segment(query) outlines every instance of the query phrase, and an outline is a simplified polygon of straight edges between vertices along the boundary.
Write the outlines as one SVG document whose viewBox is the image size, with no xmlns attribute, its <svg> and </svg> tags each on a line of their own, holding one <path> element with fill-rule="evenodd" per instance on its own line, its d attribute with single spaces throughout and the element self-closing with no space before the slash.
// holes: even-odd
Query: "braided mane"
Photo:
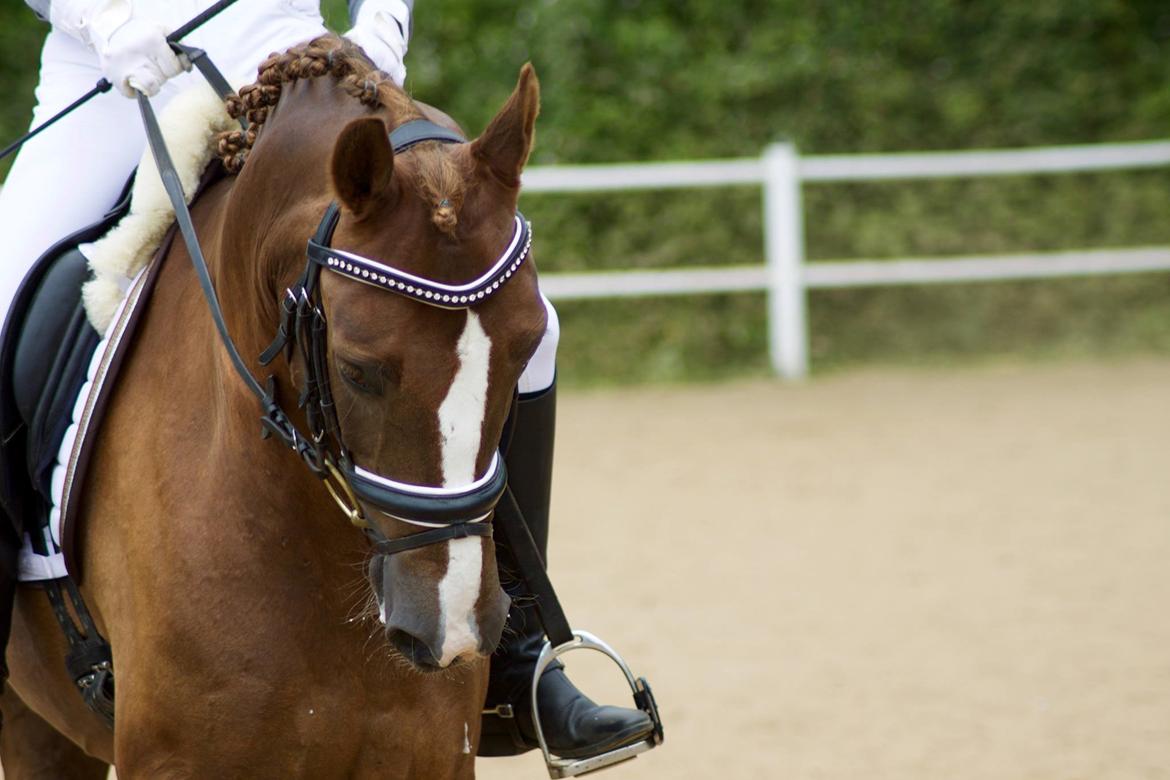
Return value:
<svg viewBox="0 0 1170 780">
<path fill-rule="evenodd" d="M 257 81 L 242 88 L 226 102 L 227 111 L 234 120 L 244 115 L 249 124 L 248 130 L 229 130 L 217 136 L 217 151 L 226 170 L 233 175 L 241 171 L 272 107 L 280 100 L 283 85 L 303 79 L 330 75 L 338 80 L 340 88 L 370 108 L 386 107 L 400 120 L 423 118 L 422 112 L 388 74 L 378 69 L 357 45 L 335 34 L 327 34 L 283 52 L 271 54 L 260 66 Z M 425 148 L 432 144 L 423 144 L 415 148 L 426 160 L 419 168 L 418 190 L 432 206 L 432 221 L 442 232 L 452 233 L 457 223 L 456 211 L 462 202 L 465 188 L 464 177 L 445 156 Z"/>
<path fill-rule="evenodd" d="M 360 48 L 351 42 L 334 34 L 327 34 L 283 52 L 271 54 L 259 67 L 257 82 L 240 88 L 238 95 L 230 97 L 226 104 L 229 115 L 236 120 L 243 115 L 249 123 L 248 131 L 236 130 L 223 133 L 218 137 L 218 152 L 228 172 L 238 173 L 242 168 L 269 114 L 269 109 L 278 103 L 284 84 L 303 79 L 331 75 L 338 80 L 341 88 L 370 108 L 386 107 L 403 118 L 420 118 L 422 114 L 409 97 L 393 82 L 388 74 L 377 69 Z"/>
</svg>

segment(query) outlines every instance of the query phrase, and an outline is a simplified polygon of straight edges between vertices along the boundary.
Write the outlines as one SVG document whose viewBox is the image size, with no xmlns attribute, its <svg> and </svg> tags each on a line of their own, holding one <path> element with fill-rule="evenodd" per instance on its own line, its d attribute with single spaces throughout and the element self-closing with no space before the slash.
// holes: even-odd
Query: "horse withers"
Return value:
<svg viewBox="0 0 1170 780">
<path fill-rule="evenodd" d="M 448 117 L 414 103 L 344 40 L 328 35 L 268 60 L 241 99 L 252 125 L 220 142 L 228 168 L 239 172 L 207 187 L 191 209 L 231 337 L 255 376 L 274 375 L 276 400 L 300 430 L 312 431 L 318 467 L 327 467 L 365 532 L 349 524 L 301 454 L 258 436 L 257 405 L 223 349 L 184 246 L 177 241 L 165 259 L 100 432 L 80 506 L 85 525 L 74 558 L 84 576 L 82 592 L 112 651 L 118 680 L 114 731 L 84 707 L 61 663 L 64 642 L 43 593 L 31 588 L 18 593 L 9 658 L 12 673 L 0 754 L 10 776 L 100 777 L 114 763 L 121 778 L 208 777 L 472 777 L 489 654 L 499 640 L 509 602 L 499 585 L 488 514 L 438 519 L 396 509 L 433 496 L 457 505 L 499 477 L 496 451 L 519 375 L 544 333 L 546 313 L 528 251 L 528 227 L 516 213 L 520 174 L 531 148 L 540 92 L 533 69 L 524 67 L 513 95 L 473 143 L 423 141 L 395 154 L 387 133 L 423 118 L 453 128 Z M 266 369 L 259 360 L 286 314 L 291 289 L 316 296 L 316 316 Z M 306 239 L 326 237 L 318 274 L 306 270 Z M 340 206 L 327 230 L 323 220 L 334 201 Z M 472 300 L 441 300 L 468 290 Z"/>
</svg>

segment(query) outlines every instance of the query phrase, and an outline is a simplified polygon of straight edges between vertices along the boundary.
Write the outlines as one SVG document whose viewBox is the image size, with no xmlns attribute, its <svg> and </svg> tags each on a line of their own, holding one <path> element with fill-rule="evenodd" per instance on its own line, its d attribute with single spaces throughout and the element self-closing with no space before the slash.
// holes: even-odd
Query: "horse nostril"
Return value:
<svg viewBox="0 0 1170 780">
<path fill-rule="evenodd" d="M 401 629 L 388 627 L 386 633 L 388 640 L 395 649 L 414 665 L 425 669 L 429 668 L 436 669 L 440 668 L 437 658 L 425 642 Z"/>
<path fill-rule="evenodd" d="M 479 622 L 480 634 L 479 652 L 484 655 L 489 655 L 493 653 L 498 645 L 503 633 L 512 599 L 498 586 L 490 605 L 481 613 Z"/>
</svg>

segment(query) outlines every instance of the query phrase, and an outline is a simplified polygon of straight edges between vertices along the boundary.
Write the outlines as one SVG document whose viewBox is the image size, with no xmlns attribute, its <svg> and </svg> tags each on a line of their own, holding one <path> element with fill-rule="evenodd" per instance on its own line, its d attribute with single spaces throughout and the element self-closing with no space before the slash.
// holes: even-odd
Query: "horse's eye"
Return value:
<svg viewBox="0 0 1170 780">
<path fill-rule="evenodd" d="M 383 388 L 380 371 L 375 366 L 361 365 L 340 358 L 337 364 L 339 373 L 345 382 L 358 391 L 376 395 L 381 393 Z"/>
</svg>

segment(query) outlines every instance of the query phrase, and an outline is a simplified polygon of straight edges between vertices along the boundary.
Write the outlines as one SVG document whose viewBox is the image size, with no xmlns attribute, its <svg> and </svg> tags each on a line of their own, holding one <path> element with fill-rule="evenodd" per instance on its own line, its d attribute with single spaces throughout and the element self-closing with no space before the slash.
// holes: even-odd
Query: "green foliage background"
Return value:
<svg viewBox="0 0 1170 780">
<path fill-rule="evenodd" d="M 807 154 L 1003 147 L 1163 138 L 1170 115 L 1170 6 L 1150 0 L 1035 0 L 1029 3 L 939 0 L 864 2 L 664 0 L 418 0 L 406 85 L 417 98 L 442 107 L 477 133 L 506 99 L 521 64 L 533 60 L 541 77 L 543 102 L 534 164 L 756 156 L 771 140 L 792 139 Z M 814 367 L 821 369 L 872 362 L 930 362 L 1005 356 L 1042 357 L 1170 352 L 1170 275 L 1152 274 L 1127 277 L 816 292 L 810 297 Z M 1024 251 L 1170 243 L 1170 171 L 983 180 L 810 186 L 805 191 L 808 254 L 813 259 Z M 760 195 L 753 187 L 709 191 L 525 197 L 523 207 L 536 225 L 540 266 L 544 271 L 755 263 L 762 258 Z M 684 299 L 562 304 L 562 375 L 579 382 L 679 379 L 766 372 L 764 303 L 760 295 L 724 295 Z M 8 99 L 0 110 L 0 136 L 13 137 L 27 122 L 41 26 L 20 3 L 0 7 L 0 83 Z M 344 26 L 344 1 L 324 2 L 331 24 Z"/>
</svg>

